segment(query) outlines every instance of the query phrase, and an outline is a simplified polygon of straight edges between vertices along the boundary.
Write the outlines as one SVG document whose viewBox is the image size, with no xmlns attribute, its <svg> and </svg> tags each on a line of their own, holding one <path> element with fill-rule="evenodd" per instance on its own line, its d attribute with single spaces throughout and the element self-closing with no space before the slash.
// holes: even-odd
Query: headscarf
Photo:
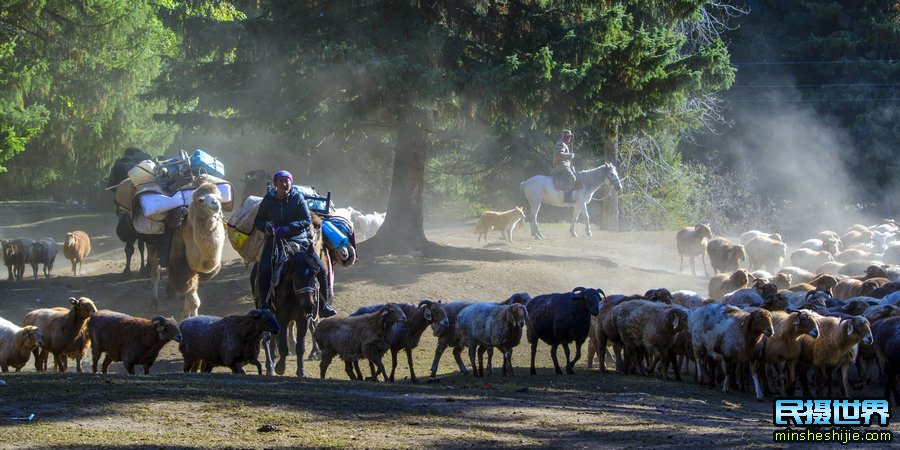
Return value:
<svg viewBox="0 0 900 450">
<path fill-rule="evenodd" d="M 280 170 L 275 173 L 273 177 L 273 183 L 277 181 L 280 177 L 281 178 L 285 177 L 289 179 L 293 182 L 293 178 L 290 172 L 289 172 L 285 170 Z"/>
</svg>

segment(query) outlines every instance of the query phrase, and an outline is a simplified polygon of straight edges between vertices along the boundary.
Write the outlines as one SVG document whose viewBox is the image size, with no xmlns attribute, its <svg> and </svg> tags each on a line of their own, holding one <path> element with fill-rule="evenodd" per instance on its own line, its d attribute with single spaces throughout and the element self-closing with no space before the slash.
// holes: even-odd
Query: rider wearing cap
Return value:
<svg viewBox="0 0 900 450">
<path fill-rule="evenodd" d="M 321 292 L 319 307 L 320 317 L 329 317 L 335 314 L 335 310 L 331 307 L 332 296 L 326 268 L 319 257 L 311 248 L 308 231 L 312 221 L 308 206 L 302 193 L 294 187 L 292 175 L 288 171 L 282 170 L 275 173 L 273 179 L 275 190 L 269 190 L 261 202 L 254 223 L 256 229 L 266 232 L 267 236 L 260 262 L 257 276 L 260 297 L 265 305 L 271 304 L 272 299 L 268 299 L 273 268 L 272 253 L 274 238 L 284 239 L 299 245 L 301 251 L 295 254 L 293 266 L 294 288 L 297 294 L 309 293 L 311 279 L 302 275 L 309 269 L 315 270 Z M 313 261 L 313 267 L 308 267 L 307 258 Z"/>
<path fill-rule="evenodd" d="M 568 192 L 575 189 L 576 180 L 576 176 L 573 165 L 574 153 L 570 151 L 574 136 L 570 130 L 563 130 L 554 147 L 553 154 L 553 167 L 554 177 L 558 182 L 559 186 L 562 191 Z"/>
</svg>

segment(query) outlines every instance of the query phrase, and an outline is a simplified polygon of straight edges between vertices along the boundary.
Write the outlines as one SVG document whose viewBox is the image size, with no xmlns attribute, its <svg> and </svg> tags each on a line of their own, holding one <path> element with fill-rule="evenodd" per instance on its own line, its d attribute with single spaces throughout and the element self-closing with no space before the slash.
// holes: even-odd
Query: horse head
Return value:
<svg viewBox="0 0 900 450">
<path fill-rule="evenodd" d="M 617 192 L 621 192 L 623 188 L 622 183 L 615 165 L 611 162 L 606 163 L 607 168 L 607 180 L 613 185 Z"/>
</svg>

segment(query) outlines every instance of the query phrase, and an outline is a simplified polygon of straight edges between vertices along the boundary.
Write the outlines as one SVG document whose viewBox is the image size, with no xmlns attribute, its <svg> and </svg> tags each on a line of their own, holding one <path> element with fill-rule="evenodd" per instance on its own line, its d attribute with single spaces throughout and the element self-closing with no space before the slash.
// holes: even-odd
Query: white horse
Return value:
<svg viewBox="0 0 900 450">
<path fill-rule="evenodd" d="M 520 186 L 523 191 L 530 206 L 528 220 L 531 224 L 532 236 L 536 239 L 544 239 L 537 222 L 537 214 L 543 202 L 560 207 L 573 207 L 573 212 L 570 232 L 574 237 L 578 237 L 575 228 L 579 215 L 583 213 L 586 222 L 585 229 L 587 236 L 592 236 L 590 221 L 587 209 L 587 205 L 592 199 L 594 193 L 606 182 L 611 183 L 617 191 L 622 191 L 622 184 L 616 169 L 612 163 L 607 163 L 595 168 L 576 172 L 576 188 L 572 194 L 573 202 L 564 202 L 564 192 L 556 189 L 554 185 L 552 176 L 537 175 L 521 183 Z"/>
</svg>

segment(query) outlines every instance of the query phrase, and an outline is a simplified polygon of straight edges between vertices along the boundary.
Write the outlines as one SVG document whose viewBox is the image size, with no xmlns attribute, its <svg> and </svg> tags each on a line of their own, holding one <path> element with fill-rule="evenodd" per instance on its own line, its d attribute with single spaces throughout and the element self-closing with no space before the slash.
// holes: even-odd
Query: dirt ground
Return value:
<svg viewBox="0 0 900 450">
<path fill-rule="evenodd" d="M 599 373 L 579 362 L 575 376 L 554 376 L 547 346 L 538 349 L 539 376 L 528 376 L 529 349 L 524 343 L 514 352 L 515 377 L 475 379 L 457 374 L 450 353 L 443 355 L 437 383 L 411 385 L 405 361 L 398 364 L 398 382 L 392 385 L 347 381 L 341 362 L 333 363 L 324 382 L 317 379 L 319 362 L 305 361 L 306 373 L 315 379 L 298 380 L 294 377 L 235 376 L 220 368 L 210 375 L 183 374 L 176 344 L 166 345 L 150 376 L 127 377 L 120 363 L 110 367 L 117 375 L 34 373 L 30 362 L 22 374 L 3 374 L 0 398 L 0 448 L 163 447 L 486 447 L 538 446 L 563 447 L 772 447 L 772 404 L 756 402 L 751 393 L 723 393 L 683 382 Z M 367 257 L 363 243 L 357 265 L 338 269 L 334 304 L 341 313 L 350 313 L 359 306 L 394 301 L 477 299 L 497 301 L 517 292 L 537 294 L 568 291 L 577 286 L 599 287 L 608 293 L 636 293 L 659 287 L 706 292 L 706 278 L 680 272 L 673 232 L 606 233 L 595 230 L 592 238 L 570 238 L 567 224 L 542 224 L 546 240 L 536 242 L 521 228 L 514 235 L 515 242 L 506 243 L 493 231 L 487 244 L 476 242 L 472 222 L 445 219 L 426 222 L 428 239 L 454 248 L 437 257 L 416 254 Z M 60 252 L 51 279 L 0 282 L 0 316 L 19 323 L 30 309 L 65 305 L 68 296 L 88 296 L 100 307 L 147 318 L 160 313 L 151 310 L 147 278 L 123 279 L 124 255 L 114 232 L 115 220 L 112 212 L 92 212 L 52 204 L 0 203 L 0 238 L 51 236 L 61 242 L 65 232 L 81 228 L 91 235 L 93 250 L 77 278 Z M 251 310 L 247 270 L 229 246 L 221 274 L 201 287 L 201 314 L 225 316 Z M 436 340 L 427 331 L 415 356 L 416 373 L 427 378 Z M 177 315 L 181 301 L 163 300 L 163 315 Z M 35 412 L 32 423 L 8 420 Z M 274 425 L 277 431 L 268 433 L 257 431 L 261 425 Z M 288 374 L 294 373 L 295 357 L 288 359 Z"/>
</svg>

